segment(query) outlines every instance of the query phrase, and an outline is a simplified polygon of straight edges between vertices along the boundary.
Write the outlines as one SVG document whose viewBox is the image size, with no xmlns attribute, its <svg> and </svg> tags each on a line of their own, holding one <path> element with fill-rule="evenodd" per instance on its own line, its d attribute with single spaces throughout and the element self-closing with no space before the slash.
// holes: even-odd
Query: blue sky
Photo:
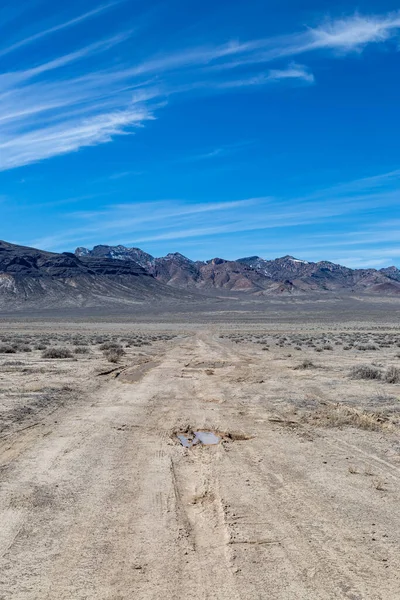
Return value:
<svg viewBox="0 0 400 600">
<path fill-rule="evenodd" d="M 339 2 L 292 0 L 148 1 L 118 0 L 103 3 L 85 0 L 62 3 L 29 0 L 5 3 L 0 6 L 0 192 L 1 222 L 0 239 L 55 251 L 68 251 L 101 243 L 139 246 L 157 257 L 176 250 L 194 259 L 231 258 L 255 254 L 268 258 L 289 254 L 308 260 L 330 260 L 354 267 L 400 265 L 400 118 L 400 6 L 392 2 Z"/>
</svg>

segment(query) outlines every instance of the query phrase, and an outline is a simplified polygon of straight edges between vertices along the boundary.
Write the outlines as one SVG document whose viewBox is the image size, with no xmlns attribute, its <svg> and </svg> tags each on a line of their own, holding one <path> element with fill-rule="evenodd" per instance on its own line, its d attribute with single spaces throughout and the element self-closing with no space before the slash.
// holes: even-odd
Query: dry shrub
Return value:
<svg viewBox="0 0 400 600">
<path fill-rule="evenodd" d="M 3 345 L 0 345 L 0 353 L 3 354 L 15 354 L 17 351 L 15 347 L 10 345 L 5 344 L 1 344 Z"/>
<path fill-rule="evenodd" d="M 304 359 L 300 364 L 293 368 L 296 370 L 304 370 L 306 369 L 315 368 L 315 364 L 309 359 Z"/>
<path fill-rule="evenodd" d="M 104 355 L 107 360 L 112 363 L 117 363 L 125 353 L 122 347 L 114 347 L 112 348 L 104 351 Z"/>
<path fill-rule="evenodd" d="M 328 427 L 341 427 L 348 426 L 371 431 L 378 431 L 388 429 L 390 425 L 379 415 L 358 410 L 354 408 L 345 406 L 341 404 L 328 404 L 316 410 L 315 412 L 306 414 L 302 420 L 319 426 Z"/>
<path fill-rule="evenodd" d="M 358 344 L 356 347 L 357 350 L 362 351 L 366 351 L 370 350 L 371 351 L 375 351 L 379 350 L 379 347 L 375 344 L 371 343 L 367 343 L 365 344 Z"/>
<path fill-rule="evenodd" d="M 25 363 L 21 361 L 15 360 L 7 360 L 9 361 L 5 361 L 2 365 L 3 367 L 10 366 L 24 366 Z"/>
<path fill-rule="evenodd" d="M 41 344 L 37 344 L 35 347 L 36 350 L 46 350 L 47 346 L 46 344 L 40 343 Z"/>
<path fill-rule="evenodd" d="M 61 359 L 72 358 L 72 354 L 70 350 L 66 348 L 58 347 L 51 347 L 53 348 L 49 348 L 42 353 L 42 358 L 49 359 Z"/>
<path fill-rule="evenodd" d="M 370 365 L 359 365 L 352 368 L 350 375 L 352 379 L 378 380 L 382 379 L 382 371 L 375 367 Z"/>
<path fill-rule="evenodd" d="M 100 350 L 104 351 L 113 350 L 117 350 L 121 348 L 122 348 L 121 345 L 115 342 L 105 342 L 100 346 Z"/>
<path fill-rule="evenodd" d="M 393 384 L 400 383 L 400 368 L 399 368 L 392 366 L 387 369 L 387 370 L 384 377 L 385 382 L 388 383 Z"/>
<path fill-rule="evenodd" d="M 88 354 L 89 352 L 89 348 L 86 346 L 78 346 L 74 348 L 74 353 L 77 354 Z"/>
</svg>

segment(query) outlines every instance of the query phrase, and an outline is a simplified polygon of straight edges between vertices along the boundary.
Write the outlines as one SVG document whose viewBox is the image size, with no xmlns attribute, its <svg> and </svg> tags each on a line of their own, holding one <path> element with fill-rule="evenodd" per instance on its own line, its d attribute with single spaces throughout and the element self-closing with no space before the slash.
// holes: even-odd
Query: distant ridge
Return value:
<svg viewBox="0 0 400 600">
<path fill-rule="evenodd" d="M 35 308 L 49 308 L 124 305 L 135 304 L 143 302 L 173 302 L 184 299 L 185 295 L 170 288 L 158 281 L 142 267 L 135 262 L 124 260 L 118 261 L 102 256 L 93 256 L 89 253 L 78 256 L 72 253 L 53 253 L 0 241 L 0 308 L 17 308 L 31 306 Z"/>
<path fill-rule="evenodd" d="M 393 266 L 379 270 L 373 269 L 351 269 L 328 261 L 312 262 L 301 260 L 289 255 L 272 260 L 266 260 L 257 256 L 241 258 L 231 261 L 220 258 L 214 258 L 207 261 L 193 261 L 178 253 L 170 253 L 164 257 L 156 258 L 138 248 L 127 248 L 121 245 L 115 246 L 99 245 L 90 250 L 78 247 L 74 254 L 78 257 L 104 257 L 115 260 L 136 262 L 159 281 L 173 287 L 203 291 L 223 290 L 237 292 L 245 292 L 262 295 L 273 294 L 300 294 L 304 293 L 345 291 L 384 294 L 400 294 L 400 270 Z"/>
</svg>

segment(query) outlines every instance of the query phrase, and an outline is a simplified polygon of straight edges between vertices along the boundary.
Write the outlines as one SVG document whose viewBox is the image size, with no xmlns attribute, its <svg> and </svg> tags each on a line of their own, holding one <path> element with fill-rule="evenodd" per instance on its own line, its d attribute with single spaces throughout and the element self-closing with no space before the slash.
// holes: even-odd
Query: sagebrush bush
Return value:
<svg viewBox="0 0 400 600">
<path fill-rule="evenodd" d="M 357 350 L 362 351 L 366 351 L 370 350 L 374 351 L 379 350 L 379 347 L 375 344 L 371 343 L 368 343 L 364 344 L 358 344 L 356 347 Z"/>
<path fill-rule="evenodd" d="M 296 370 L 303 370 L 313 368 L 315 367 L 314 363 L 309 359 L 304 359 L 300 364 L 295 367 Z"/>
<path fill-rule="evenodd" d="M 400 368 L 399 368 L 392 366 L 387 369 L 387 370 L 384 377 L 385 382 L 393 384 L 400 383 Z"/>
<path fill-rule="evenodd" d="M 105 351 L 114 349 L 118 349 L 117 350 L 121 348 L 122 349 L 121 345 L 115 342 L 105 342 L 100 346 L 100 350 Z"/>
<path fill-rule="evenodd" d="M 115 347 L 104 351 L 104 355 L 107 360 L 112 363 L 117 363 L 125 353 L 122 347 L 121 346 L 119 347 Z"/>
<path fill-rule="evenodd" d="M 46 349 L 42 354 L 42 358 L 49 359 L 59 359 L 72 358 L 72 354 L 70 350 L 66 348 L 58 347 L 53 347 Z"/>
<path fill-rule="evenodd" d="M 0 353 L 3 354 L 15 354 L 17 351 L 16 347 L 7 344 L 4 344 L 0 345 Z"/>
<path fill-rule="evenodd" d="M 379 380 L 382 379 L 382 371 L 374 366 L 368 365 L 359 365 L 354 367 L 353 367 L 350 374 L 353 379 Z"/>
<path fill-rule="evenodd" d="M 88 354 L 89 352 L 89 348 L 85 346 L 78 346 L 74 348 L 74 353 L 77 354 Z"/>
</svg>

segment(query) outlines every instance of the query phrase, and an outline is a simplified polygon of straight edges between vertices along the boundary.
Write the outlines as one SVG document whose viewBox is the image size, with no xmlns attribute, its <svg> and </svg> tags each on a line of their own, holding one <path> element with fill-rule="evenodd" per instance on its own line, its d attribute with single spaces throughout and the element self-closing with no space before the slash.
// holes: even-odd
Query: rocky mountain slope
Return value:
<svg viewBox="0 0 400 600">
<path fill-rule="evenodd" d="M 183 306 L 183 302 L 192 302 L 203 297 L 225 296 L 233 299 L 249 295 L 261 301 L 263 296 L 333 294 L 353 294 L 400 295 L 400 271 L 395 266 L 380 270 L 370 269 L 351 269 L 325 261 L 314 263 L 299 260 L 289 256 L 268 261 L 258 257 L 251 257 L 230 261 L 218 258 L 207 261 L 193 261 L 176 252 L 157 259 L 137 248 L 98 246 L 91 250 L 80 248 L 74 253 L 53 253 L 0 241 L 0 308 L 5 311 L 24 308 L 103 307 L 127 307 L 136 305 L 149 306 L 168 303 L 178 308 Z"/>
<path fill-rule="evenodd" d="M 117 261 L 107 257 L 84 255 L 79 257 L 71 253 L 52 253 L 0 241 L 0 307 L 5 308 L 31 305 L 37 307 L 88 306 L 118 304 L 132 304 L 148 301 L 176 301 L 185 295 L 162 284 L 135 262 L 125 260 Z"/>
<path fill-rule="evenodd" d="M 158 280 L 170 286 L 185 289 L 195 289 L 205 292 L 220 290 L 255 293 L 260 295 L 275 294 L 287 294 L 340 291 L 393 294 L 400 294 L 400 270 L 395 267 L 384 268 L 380 270 L 370 269 L 352 269 L 326 261 L 308 262 L 288 256 L 271 260 L 266 260 L 257 256 L 242 258 L 232 261 L 217 258 L 207 261 L 193 261 L 178 253 L 171 254 L 157 259 L 137 248 L 126 248 L 122 246 L 95 246 L 92 250 L 78 248 L 75 254 L 79 257 L 98 257 L 102 256 L 119 261 L 135 261 Z"/>
</svg>

